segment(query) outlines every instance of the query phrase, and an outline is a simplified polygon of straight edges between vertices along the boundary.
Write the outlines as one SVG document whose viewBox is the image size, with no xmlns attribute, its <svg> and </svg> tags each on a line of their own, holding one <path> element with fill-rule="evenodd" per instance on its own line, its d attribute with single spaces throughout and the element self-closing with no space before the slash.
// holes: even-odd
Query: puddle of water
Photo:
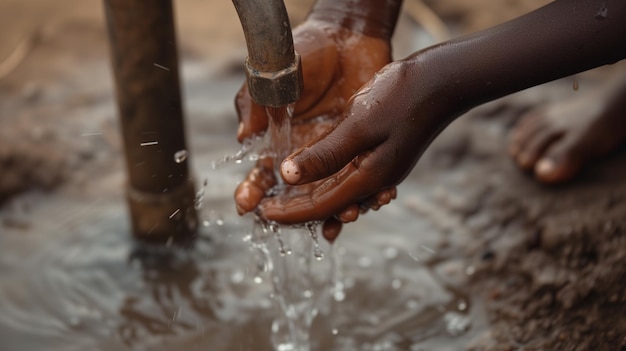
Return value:
<svg viewBox="0 0 626 351">
<path fill-rule="evenodd" d="M 230 193 L 221 197 L 207 191 L 202 217 L 210 219 L 211 225 L 203 228 L 195 246 L 190 249 L 167 248 L 158 250 L 138 246 L 129 238 L 125 207 L 121 196 L 92 200 L 85 207 L 85 199 L 67 197 L 45 201 L 31 210 L 31 215 L 40 219 L 28 233 L 8 232 L 3 235 L 0 259 L 0 311 L 0 337 L 5 348 L 24 350 L 165 350 L 173 348 L 224 350 L 273 350 L 272 339 L 280 336 L 281 322 L 272 323 L 276 315 L 271 277 L 265 271 L 259 284 L 253 279 L 259 275 L 258 265 L 244 240 L 250 231 L 251 217 L 240 218 L 233 213 Z M 302 270 L 287 269 L 303 263 L 304 256 L 278 254 L 277 240 L 268 240 L 278 270 L 293 306 L 302 308 L 291 312 L 299 316 L 310 314 L 310 308 L 317 308 L 310 332 L 312 350 L 404 350 L 406 345 L 426 345 L 436 340 L 454 343 L 465 336 L 455 337 L 470 309 L 458 310 L 458 294 L 440 285 L 428 268 L 414 261 L 406 248 L 418 249 L 409 233 L 396 233 L 399 217 L 408 215 L 400 210 L 372 221 L 366 219 L 353 230 L 346 230 L 332 251 L 325 242 L 319 242 L 328 257 L 318 262 L 310 253 L 311 281 L 288 275 Z M 312 251 L 312 240 L 291 240 L 306 233 L 281 232 L 285 245 L 295 252 Z M 343 269 L 334 271 L 330 265 L 340 263 Z M 328 272 L 340 272 L 339 277 L 334 277 Z M 55 224 L 53 218 L 64 218 Z M 74 216 L 59 216 L 73 212 Z"/>
</svg>

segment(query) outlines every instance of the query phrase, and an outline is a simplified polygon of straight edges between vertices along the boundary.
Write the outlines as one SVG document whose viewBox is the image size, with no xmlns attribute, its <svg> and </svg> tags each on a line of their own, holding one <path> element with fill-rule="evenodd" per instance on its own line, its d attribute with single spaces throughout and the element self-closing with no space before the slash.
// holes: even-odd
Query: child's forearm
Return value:
<svg viewBox="0 0 626 351">
<path fill-rule="evenodd" d="M 402 0 L 317 0 L 310 13 L 308 18 L 335 22 L 336 23 L 369 36 L 376 37 L 389 40 L 393 34 L 401 8 Z"/>
<path fill-rule="evenodd" d="M 452 117 L 456 117 L 475 106 L 524 89 L 599 66 L 616 62 L 626 57 L 626 0 L 557 0 L 540 9 L 498 26 L 425 49 L 405 59 L 414 71 L 416 83 L 415 90 L 424 90 L 425 83 L 436 99 L 444 98 L 445 104 L 457 107 Z"/>
</svg>

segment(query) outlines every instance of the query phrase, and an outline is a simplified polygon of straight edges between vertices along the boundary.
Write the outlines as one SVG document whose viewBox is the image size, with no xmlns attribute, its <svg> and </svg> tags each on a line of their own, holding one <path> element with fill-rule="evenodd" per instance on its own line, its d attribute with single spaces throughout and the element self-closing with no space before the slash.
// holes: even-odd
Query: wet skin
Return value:
<svg viewBox="0 0 626 351">
<path fill-rule="evenodd" d="M 259 208 L 266 218 L 283 223 L 297 223 L 335 218 L 349 207 L 372 198 L 382 190 L 393 188 L 405 178 L 429 144 L 450 122 L 475 106 L 526 88 L 623 59 L 626 55 L 626 7 L 625 1 L 558 0 L 538 10 L 493 28 L 425 49 L 401 61 L 388 64 L 349 100 L 344 112 L 328 131 L 313 139 L 286 159 L 281 166 L 285 180 L 290 184 L 297 185 L 318 182 L 310 192 L 263 198 Z M 609 16 L 597 16 L 604 8 L 608 9 Z"/>
<path fill-rule="evenodd" d="M 369 36 L 322 19 L 310 18 L 294 31 L 294 45 L 302 59 L 304 86 L 302 97 L 295 105 L 294 117 L 291 122 L 292 142 L 296 148 L 325 133 L 343 112 L 348 99 L 383 66 L 391 61 L 389 40 L 380 36 Z M 272 160 L 266 158 L 259 161 L 236 190 L 235 197 L 238 212 L 242 214 L 255 210 L 267 191 L 276 184 Z M 264 107 L 258 105 L 252 101 L 244 84 L 236 99 L 236 106 L 240 121 L 238 136 L 240 141 L 263 133 L 267 128 L 268 122 Z M 348 204 L 334 216 L 325 219 L 323 230 L 324 236 L 331 241 L 338 235 L 342 223 L 356 220 L 359 213 L 372 209 L 377 209 L 395 197 L 395 188 L 380 190 L 368 199 L 369 206 L 363 206 L 363 202 Z M 290 194 L 309 194 L 318 184 L 314 182 L 290 190 Z"/>
<path fill-rule="evenodd" d="M 577 92 L 570 98 L 532 111 L 521 118 L 511 134 L 508 151 L 521 169 L 533 173 L 538 180 L 545 183 L 555 183 L 567 181 L 574 177 L 586 163 L 615 149 L 626 141 L 626 75 L 620 74 L 609 81 L 603 82 L 601 87 L 593 91 Z"/>
</svg>

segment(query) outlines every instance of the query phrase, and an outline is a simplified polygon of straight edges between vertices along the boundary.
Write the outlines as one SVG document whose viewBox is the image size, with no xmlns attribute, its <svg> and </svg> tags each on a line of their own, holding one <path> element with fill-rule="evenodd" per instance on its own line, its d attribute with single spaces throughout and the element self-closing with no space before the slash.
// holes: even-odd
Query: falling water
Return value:
<svg viewBox="0 0 626 351">
<path fill-rule="evenodd" d="M 282 184 L 282 179 L 279 173 L 280 165 L 281 161 L 285 159 L 292 150 L 291 135 L 291 127 L 290 120 L 293 115 L 294 105 L 291 104 L 287 106 L 278 108 L 270 107 L 266 107 L 266 111 L 269 121 L 269 138 L 270 148 L 274 156 L 274 169 L 278 182 Z"/>
<path fill-rule="evenodd" d="M 257 217 L 254 222 L 250 243 L 257 263 L 258 277 L 265 273 L 269 274 L 273 289 L 272 297 L 277 313 L 272 325 L 272 344 L 277 351 L 285 351 L 292 350 L 307 351 L 311 349 L 309 333 L 313 320 L 317 316 L 322 296 L 328 289 L 319 289 L 312 272 L 312 256 L 318 261 L 324 259 L 324 253 L 320 246 L 317 233 L 320 222 L 311 222 L 298 226 L 282 226 L 274 222 L 269 222 Z M 280 108 L 266 107 L 269 121 L 269 150 L 266 152 L 274 158 L 274 170 L 278 185 L 270 193 L 279 194 L 287 190 L 279 171 L 281 162 L 293 151 L 290 120 L 293 114 L 293 104 Z M 323 286 L 328 287 L 329 282 L 324 282 Z M 331 264 L 331 269 L 335 268 L 335 264 Z"/>
</svg>

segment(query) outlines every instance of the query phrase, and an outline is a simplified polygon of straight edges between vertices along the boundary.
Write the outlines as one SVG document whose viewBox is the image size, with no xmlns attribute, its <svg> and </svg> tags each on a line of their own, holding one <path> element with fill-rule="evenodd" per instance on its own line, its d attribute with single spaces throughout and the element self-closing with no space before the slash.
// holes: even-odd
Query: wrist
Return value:
<svg viewBox="0 0 626 351">
<path fill-rule="evenodd" d="M 403 0 L 318 0 L 313 7 L 308 17 L 309 19 L 321 21 L 334 24 L 362 34 L 367 36 L 374 37 L 386 40 L 390 40 L 393 34 Z"/>
</svg>

